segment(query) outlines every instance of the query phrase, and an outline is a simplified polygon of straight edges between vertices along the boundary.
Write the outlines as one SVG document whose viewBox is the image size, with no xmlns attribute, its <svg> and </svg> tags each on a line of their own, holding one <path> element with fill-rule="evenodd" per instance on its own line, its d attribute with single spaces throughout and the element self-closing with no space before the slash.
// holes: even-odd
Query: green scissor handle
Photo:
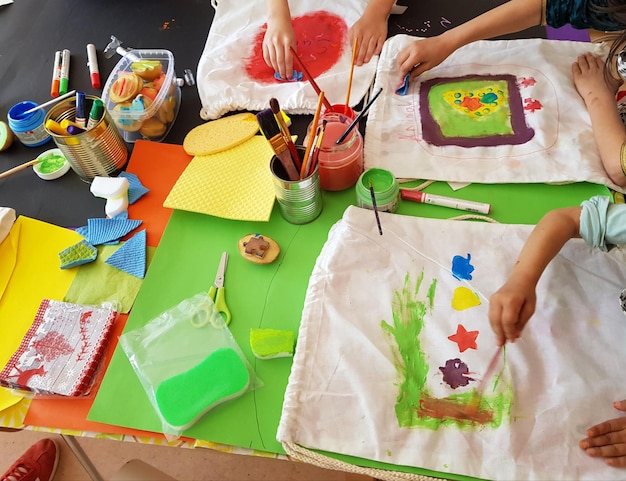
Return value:
<svg viewBox="0 0 626 481">
<path fill-rule="evenodd" d="M 224 288 L 216 288 L 215 286 L 211 286 L 209 290 L 209 296 L 214 302 L 215 306 L 217 310 L 223 317 L 226 325 L 230 324 L 232 316 L 230 311 L 226 303 L 225 299 Z"/>
</svg>

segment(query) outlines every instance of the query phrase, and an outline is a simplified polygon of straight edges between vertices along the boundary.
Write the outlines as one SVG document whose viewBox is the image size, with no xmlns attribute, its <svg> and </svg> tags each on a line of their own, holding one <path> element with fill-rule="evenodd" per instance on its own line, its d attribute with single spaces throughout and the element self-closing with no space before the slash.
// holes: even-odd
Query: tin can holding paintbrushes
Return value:
<svg viewBox="0 0 626 481">
<path fill-rule="evenodd" d="M 316 219 L 322 211 L 323 204 L 320 186 L 318 168 L 316 167 L 311 174 L 301 179 L 291 180 L 279 158 L 275 154 L 270 161 L 270 168 L 277 199 L 281 213 L 284 219 L 293 224 L 306 224 Z M 306 149 L 301 146 L 295 146 L 301 156 L 303 156 Z"/>
</svg>

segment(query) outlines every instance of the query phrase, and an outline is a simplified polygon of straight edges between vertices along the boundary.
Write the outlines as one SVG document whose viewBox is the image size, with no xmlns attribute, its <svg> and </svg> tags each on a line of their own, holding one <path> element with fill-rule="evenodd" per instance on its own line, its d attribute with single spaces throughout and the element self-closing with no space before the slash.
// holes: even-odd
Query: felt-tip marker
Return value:
<svg viewBox="0 0 626 481">
<path fill-rule="evenodd" d="M 406 189 L 400 189 L 401 198 L 407 200 L 452 208 L 484 214 L 490 214 L 490 204 L 458 199 L 454 198 L 432 194 L 428 194 L 421 191 L 417 191 Z"/>
<path fill-rule="evenodd" d="M 86 97 L 84 92 L 78 91 L 76 94 L 76 104 L 75 119 L 75 123 L 81 128 L 86 128 L 86 121 L 87 123 L 86 114 L 86 107 L 85 103 L 86 101 Z"/>
<path fill-rule="evenodd" d="M 69 82 L 70 57 L 71 54 L 69 49 L 65 49 L 62 51 L 61 72 L 60 80 L 59 93 L 62 95 L 68 92 Z"/>
<path fill-rule="evenodd" d="M 56 51 L 55 53 L 52 79 L 50 95 L 54 98 L 58 97 L 60 95 L 59 91 L 60 85 L 61 71 L 62 51 Z"/>
<path fill-rule="evenodd" d="M 96 126 L 101 119 L 104 113 L 104 105 L 102 101 L 98 99 L 95 99 L 92 104 L 89 115 L 87 126 L 87 130 L 89 130 Z"/>
<path fill-rule="evenodd" d="M 88 61 L 87 65 L 89 69 L 91 82 L 93 88 L 99 89 L 101 87 L 99 69 L 97 59 L 97 55 L 95 45 L 90 43 L 86 45 Z"/>
</svg>

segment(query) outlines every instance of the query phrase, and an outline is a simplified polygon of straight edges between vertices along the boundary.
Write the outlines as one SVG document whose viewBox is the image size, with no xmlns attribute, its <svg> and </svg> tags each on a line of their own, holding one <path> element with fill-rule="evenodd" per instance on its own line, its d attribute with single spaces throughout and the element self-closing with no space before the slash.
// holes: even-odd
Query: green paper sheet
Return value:
<svg viewBox="0 0 626 481">
<path fill-rule="evenodd" d="M 226 299 L 232 313 L 230 329 L 264 386 L 226 403 L 211 411 L 184 434 L 198 439 L 277 453 L 285 453 L 275 438 L 292 358 L 261 360 L 254 358 L 249 345 L 249 328 L 272 328 L 298 331 L 306 291 L 310 274 L 330 228 L 342 215 L 346 207 L 356 201 L 354 189 L 336 193 L 324 192 L 324 205 L 322 215 L 312 223 L 300 226 L 289 224 L 282 219 L 276 205 L 269 223 L 235 221 L 181 211 L 174 211 L 147 274 L 124 331 L 140 327 L 165 310 L 197 292 L 208 290 L 214 279 L 221 253 L 228 250 L 230 256 L 225 279 Z M 471 185 L 454 193 L 447 184 L 437 183 L 427 187 L 426 192 L 492 203 L 492 217 L 500 222 L 533 224 L 552 208 L 576 205 L 593 195 L 609 193 L 605 187 L 591 184 L 549 185 L 540 184 L 510 185 Z M 117 347 L 88 417 L 94 421 L 150 431 L 160 431 L 160 422 L 124 353 Z M 281 252 L 277 260 L 270 265 L 256 265 L 242 258 L 237 250 L 237 240 L 250 233 L 265 234 L 280 244 Z M 470 213 L 442 207 L 401 201 L 398 214 L 447 218 Z"/>
<path fill-rule="evenodd" d="M 79 266 L 76 276 L 64 298 L 64 301 L 79 304 L 98 305 L 106 301 L 116 301 L 120 304 L 119 312 L 128 313 L 131 309 L 142 284 L 142 280 L 107 264 L 105 262 L 121 245 L 98 245 L 98 255 L 95 261 Z M 154 254 L 156 249 L 152 247 L 147 247 L 146 256 L 147 267 Z"/>
</svg>

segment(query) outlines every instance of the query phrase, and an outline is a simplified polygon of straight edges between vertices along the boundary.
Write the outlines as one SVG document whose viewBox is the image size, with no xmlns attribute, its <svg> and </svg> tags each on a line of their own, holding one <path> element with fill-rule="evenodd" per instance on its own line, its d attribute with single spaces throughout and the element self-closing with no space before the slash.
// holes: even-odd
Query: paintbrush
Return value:
<svg viewBox="0 0 626 481">
<path fill-rule="evenodd" d="M 293 57 L 295 58 L 307 79 L 314 89 L 319 96 L 322 91 L 313 78 L 301 60 L 298 56 L 297 52 L 291 47 L 290 47 Z M 323 100 L 325 108 L 332 111 L 332 107 L 329 101 L 325 97 Z"/>
<path fill-rule="evenodd" d="M 355 118 L 339 138 L 337 139 L 336 144 L 338 145 L 342 143 L 353 129 L 359 122 L 367 112 L 373 103 L 378 97 L 382 91 L 382 86 L 363 108 L 359 114 Z"/>
<path fill-rule="evenodd" d="M 308 166 L 310 159 L 310 155 L 314 144 L 315 136 L 311 135 L 313 129 L 317 127 L 319 120 L 321 112 L 321 108 L 323 104 L 324 92 L 320 92 L 317 107 L 313 119 L 311 123 L 311 130 L 303 159 L 302 167 L 300 171 L 300 178 L 303 179 L 306 175 Z M 320 131 L 316 130 L 316 135 Z"/>
<path fill-rule="evenodd" d="M 328 121 L 324 119 L 317 135 L 314 147 L 312 152 L 310 165 L 308 175 L 312 175 L 316 167 L 319 160 L 319 155 L 321 148 L 326 127 Z"/>
<path fill-rule="evenodd" d="M 374 188 L 371 180 L 370 179 L 369 186 L 372 203 L 378 229 L 380 235 L 383 235 L 382 229 L 381 225 L 378 211 L 376 201 Z"/>
<path fill-rule="evenodd" d="M 299 175 L 293 162 L 288 147 L 280 130 L 280 128 L 271 109 L 269 108 L 256 114 L 257 121 L 264 135 L 270 144 L 276 156 L 282 165 L 288 178 L 287 180 L 294 181 L 299 179 Z"/>
<path fill-rule="evenodd" d="M 495 372 L 499 361 L 500 355 L 503 351 L 504 345 L 497 348 L 497 350 L 491 360 L 483 377 L 470 401 L 466 407 L 464 414 L 468 416 L 475 415 L 478 410 L 480 403 L 482 399 L 484 390 L 488 382 Z"/>
<path fill-rule="evenodd" d="M 346 115 L 349 107 L 350 96 L 352 83 L 357 51 L 358 40 L 355 36 L 353 47 L 350 72 L 347 92 L 344 112 Z"/>
<path fill-rule="evenodd" d="M 39 105 L 19 114 L 19 118 L 22 118 L 33 113 L 38 110 L 45 108 L 54 104 L 71 96 L 76 94 L 76 90 L 72 90 L 72 91 Z"/>
<path fill-rule="evenodd" d="M 290 132 L 282 114 L 278 100 L 275 98 L 270 98 L 270 107 L 275 117 L 280 129 L 284 139 L 287 144 L 292 160 L 295 165 L 297 170 L 300 171 L 302 163 L 296 148 L 292 140 Z"/>
<path fill-rule="evenodd" d="M 4 178 L 9 176 L 10 175 L 22 170 L 28 167 L 36 164 L 40 162 L 42 160 L 38 158 L 37 158 L 24 163 L 19 165 L 4 172 L 0 173 L 0 178 Z"/>
</svg>

